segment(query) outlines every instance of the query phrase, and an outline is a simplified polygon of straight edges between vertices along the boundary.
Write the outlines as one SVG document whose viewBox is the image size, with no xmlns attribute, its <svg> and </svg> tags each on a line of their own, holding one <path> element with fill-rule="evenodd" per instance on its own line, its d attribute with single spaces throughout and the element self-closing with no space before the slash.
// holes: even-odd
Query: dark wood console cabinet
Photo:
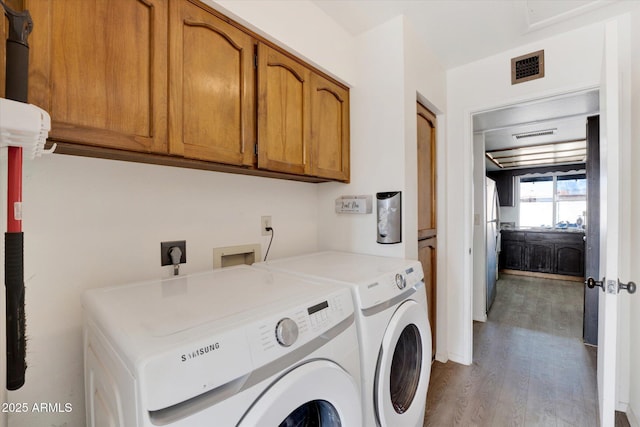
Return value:
<svg viewBox="0 0 640 427">
<path fill-rule="evenodd" d="M 503 230 L 501 234 L 502 241 L 500 257 L 500 269 L 508 269 L 584 277 L 584 234 L 579 232 L 557 231 L 519 231 Z"/>
</svg>

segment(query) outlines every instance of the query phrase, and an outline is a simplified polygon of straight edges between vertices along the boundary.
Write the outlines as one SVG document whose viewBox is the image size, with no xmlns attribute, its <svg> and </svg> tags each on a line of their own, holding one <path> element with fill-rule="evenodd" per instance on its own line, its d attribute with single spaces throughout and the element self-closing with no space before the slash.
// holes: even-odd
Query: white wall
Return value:
<svg viewBox="0 0 640 427">
<path fill-rule="evenodd" d="M 351 183 L 345 187 L 335 184 L 323 185 L 320 189 L 320 228 L 328 232 L 321 232 L 320 245 L 327 248 L 417 259 L 417 143 L 416 102 L 419 97 L 437 114 L 445 110 L 446 73 L 427 48 L 420 43 L 404 17 L 399 16 L 375 28 L 357 36 L 355 49 L 357 80 L 351 90 Z M 374 196 L 374 206 L 376 192 L 403 190 L 403 243 L 394 245 L 381 245 L 376 243 L 376 222 L 375 207 L 371 215 L 339 215 L 334 212 L 334 201 L 338 196 L 366 194 Z M 437 137 L 444 139 L 444 132 Z"/>
<path fill-rule="evenodd" d="M 404 170 L 405 188 L 403 196 L 405 200 L 405 230 L 406 244 L 404 258 L 416 259 L 418 254 L 417 241 L 417 129 L 416 98 L 437 116 L 436 154 L 436 217 L 437 239 L 436 291 L 438 296 L 436 303 L 436 359 L 442 362 L 447 361 L 447 314 L 446 261 L 443 255 L 446 251 L 447 243 L 446 227 L 447 217 L 445 208 L 446 182 L 443 178 L 444 174 L 446 150 L 446 70 L 442 67 L 429 47 L 424 44 L 416 35 L 415 29 L 405 20 L 404 32 L 405 88 L 405 155 Z"/>
<path fill-rule="evenodd" d="M 353 56 L 354 38 L 309 0 L 292 1 L 288 0 L 202 0 L 206 3 L 217 9 L 268 39 L 280 45 L 340 80 L 349 84 L 355 79 L 355 72 Z"/>
<path fill-rule="evenodd" d="M 210 4 L 351 86 L 351 181 L 349 185 L 335 183 L 313 184 L 131 163 L 57 155 L 27 162 L 25 169 L 24 224 L 26 236 L 25 271 L 27 290 L 28 366 L 26 386 L 7 397 L 14 402 L 71 402 L 72 413 L 10 415 L 11 427 L 42 425 L 84 425 L 84 409 L 80 296 L 84 289 L 170 275 L 172 269 L 159 266 L 159 241 L 186 239 L 188 263 L 180 268 L 183 273 L 211 268 L 213 247 L 260 242 L 265 250 L 269 239 L 260 235 L 259 216 L 271 214 L 276 235 L 269 257 L 278 257 L 330 248 L 398 256 L 417 256 L 416 230 L 415 101 L 419 96 L 442 120 L 438 136 L 444 146 L 445 72 L 400 16 L 367 33 L 353 38 L 310 1 L 206 1 Z M 398 189 L 404 191 L 404 244 L 383 246 L 375 242 L 375 215 L 337 216 L 333 210 L 333 199 L 342 194 L 369 194 Z M 445 149 L 439 149 L 438 162 L 444 163 Z M 439 194 L 444 197 L 445 182 L 438 182 Z M 441 203 L 438 217 L 444 217 L 445 205 Z M 439 327 L 446 338 L 444 320 Z"/>
<path fill-rule="evenodd" d="M 20 390 L 8 393 L 9 402 L 33 402 L 72 403 L 71 413 L 10 414 L 8 422 L 13 427 L 85 425 L 80 296 L 84 289 L 167 276 L 172 268 L 159 266 L 160 241 L 183 239 L 187 241 L 187 264 L 180 269 L 184 273 L 212 268 L 212 248 L 251 243 L 262 243 L 263 255 L 269 240 L 260 233 L 260 215 L 271 215 L 276 234 L 269 256 L 274 258 L 318 250 L 318 191 L 323 185 L 141 164 L 57 155 L 26 162 L 24 188 L 25 269 L 27 330 L 28 335 L 26 384 Z M 346 82 L 355 79 L 350 52 L 353 38 L 343 31 L 321 11 L 307 1 L 290 2 L 274 1 L 241 2 L 225 1 L 224 5 L 255 27 L 274 35 L 276 39 Z M 0 214 L 2 232 L 6 223 L 5 203 Z M 5 372 L 2 350 L 0 373 L 3 385 Z M 6 190 L 6 178 L 0 178 L 3 197 Z"/>
<path fill-rule="evenodd" d="M 347 185 L 327 184 L 319 187 L 319 244 L 321 248 L 417 259 L 417 142 L 416 101 L 420 100 L 437 115 L 439 124 L 437 139 L 437 166 L 441 171 L 444 166 L 445 148 L 446 73 L 429 49 L 421 43 L 404 17 L 399 16 L 356 37 L 354 54 L 356 62 L 355 80 L 350 92 L 351 112 L 351 183 Z M 375 193 L 380 192 L 402 190 L 402 244 L 384 245 L 376 243 L 376 220 Z M 443 258 L 439 255 L 437 268 L 438 296 L 437 349 L 444 352 L 435 356 L 440 360 L 446 360 L 446 304 L 445 271 Z M 374 201 L 373 213 L 366 215 L 336 214 L 334 210 L 335 199 L 344 195 L 371 195 Z M 437 181 L 438 207 L 438 252 L 443 253 L 446 246 L 445 229 L 445 202 L 446 185 L 443 178 Z"/>
<path fill-rule="evenodd" d="M 630 187 L 631 195 L 629 215 L 631 219 L 630 224 L 630 247 L 631 261 L 629 276 L 622 280 L 632 280 L 640 284 L 640 265 L 637 261 L 640 256 L 640 223 L 638 219 L 640 215 L 640 171 L 637 166 L 640 162 L 640 123 L 637 119 L 640 115 L 640 9 L 631 14 L 631 88 L 630 93 L 632 94 L 631 117 L 636 119 L 631 119 L 631 143 L 630 164 L 634 166 L 631 170 L 631 178 Z M 640 358 L 640 327 L 640 301 L 639 294 L 637 293 L 629 298 L 629 315 L 628 319 L 630 351 L 629 359 L 634 362 L 630 363 L 629 381 L 630 385 L 629 392 L 629 402 L 627 413 L 631 426 L 636 427 L 640 426 L 640 367 L 637 362 Z"/>
<path fill-rule="evenodd" d="M 176 168 L 56 155 L 26 163 L 24 190 L 25 266 L 27 330 L 28 334 L 28 366 L 26 384 L 18 391 L 8 393 L 12 402 L 70 402 L 74 411 L 67 414 L 11 414 L 10 426 L 61 425 L 84 425 L 80 295 L 85 289 L 171 275 L 171 267 L 159 267 L 159 242 L 170 240 L 187 240 L 187 264 L 181 267 L 182 273 L 212 269 L 212 248 L 249 243 L 261 243 L 263 255 L 269 238 L 260 236 L 260 215 L 271 214 L 276 236 L 269 255 L 274 258 L 317 249 L 317 186 L 311 184 Z"/>
<path fill-rule="evenodd" d="M 436 153 L 436 172 L 444 165 L 445 128 L 444 124 L 446 105 L 446 71 L 440 64 L 431 50 L 418 37 L 414 29 L 406 18 L 404 24 L 404 116 L 405 154 L 404 170 L 405 190 L 405 205 L 406 213 L 405 217 L 406 243 L 405 258 L 417 259 L 418 253 L 417 234 L 418 230 L 417 169 L 417 118 L 416 101 L 418 100 L 437 116 Z M 444 228 L 440 223 L 444 223 L 444 203 L 437 203 L 437 218 L 438 246 L 445 244 Z M 444 193 L 444 182 L 436 178 L 436 196 L 441 200 Z"/>
<path fill-rule="evenodd" d="M 472 214 L 473 210 L 472 192 L 473 188 L 472 166 L 473 162 L 473 146 L 471 114 L 477 112 L 538 98 L 599 86 L 602 49 L 603 24 L 595 24 L 477 61 L 448 71 L 447 76 L 447 159 L 446 166 L 448 226 L 447 230 L 448 250 L 444 255 L 447 261 L 448 314 L 448 329 L 449 357 L 455 361 L 467 364 L 472 363 L 472 282 L 473 272 L 471 255 L 473 222 Z M 545 49 L 545 78 L 512 86 L 510 80 L 510 58 L 540 49 Z"/>
<path fill-rule="evenodd" d="M 517 206 L 500 206 L 500 222 L 514 222 L 518 227 L 519 221 L 519 215 L 517 204 L 518 206 L 519 202 L 516 197 L 515 202 Z"/>
<path fill-rule="evenodd" d="M 357 78 L 350 91 L 351 117 L 351 184 L 343 185 L 330 183 L 319 188 L 319 229 L 323 230 L 319 238 L 319 244 L 322 248 L 392 256 L 404 256 L 406 225 L 403 229 L 403 243 L 390 245 L 376 244 L 376 217 L 375 196 L 377 192 L 404 190 L 404 122 L 403 17 L 398 17 L 356 37 L 354 56 Z M 334 200 L 341 195 L 365 195 L 372 195 L 374 205 L 372 214 L 335 214 Z M 403 191 L 403 206 L 406 202 L 406 195 Z M 407 211 L 403 208 L 403 222 Z"/>
</svg>

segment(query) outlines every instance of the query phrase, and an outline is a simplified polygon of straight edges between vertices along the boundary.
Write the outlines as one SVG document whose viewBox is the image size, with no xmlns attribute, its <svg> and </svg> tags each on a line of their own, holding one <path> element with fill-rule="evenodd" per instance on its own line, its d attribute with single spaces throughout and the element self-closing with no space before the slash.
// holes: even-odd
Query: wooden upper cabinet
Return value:
<svg viewBox="0 0 640 427">
<path fill-rule="evenodd" d="M 310 175 L 308 147 L 310 138 L 310 70 L 282 53 L 262 43 L 258 43 L 258 168 L 303 175 Z"/>
<path fill-rule="evenodd" d="M 418 230 L 419 238 L 423 238 L 435 234 L 436 224 L 436 125 L 436 119 L 434 115 L 422 105 L 418 102 L 417 107 L 417 135 L 418 145 L 417 149 L 418 165 Z"/>
<path fill-rule="evenodd" d="M 313 182 L 349 180 L 349 96 L 348 89 L 198 0 L 9 0 L 12 4 L 18 2 L 32 14 L 34 29 L 30 36 L 29 101 L 49 112 L 53 124 L 48 138 L 59 143 L 57 152 L 284 178 Z M 4 54 L 0 60 L 0 79 L 4 81 Z M 0 23 L 0 33 L 6 33 L 6 19 Z"/>
<path fill-rule="evenodd" d="M 324 77 L 297 61 L 265 44 L 258 43 L 258 168 L 341 181 L 349 181 L 349 94 L 348 90 Z"/>
<path fill-rule="evenodd" d="M 314 73 L 311 77 L 311 87 L 310 91 L 311 101 L 311 174 L 315 176 L 349 182 L 349 149 L 349 91 L 319 75 Z"/>
<path fill-rule="evenodd" d="M 52 119 L 52 129 L 48 136 L 54 140 L 133 151 L 167 153 L 167 5 L 166 0 L 66 0 L 62 1 L 40 0 L 25 0 L 25 8 L 31 12 L 35 27 L 29 39 L 30 59 L 29 102 L 39 106 L 48 111 Z"/>
<path fill-rule="evenodd" d="M 170 92 L 169 139 L 170 153 L 190 158 L 239 165 L 250 165 L 254 164 L 255 126 L 255 84 L 254 53 L 255 39 L 188 0 L 171 2 L 171 33 L 169 63 Z"/>
</svg>

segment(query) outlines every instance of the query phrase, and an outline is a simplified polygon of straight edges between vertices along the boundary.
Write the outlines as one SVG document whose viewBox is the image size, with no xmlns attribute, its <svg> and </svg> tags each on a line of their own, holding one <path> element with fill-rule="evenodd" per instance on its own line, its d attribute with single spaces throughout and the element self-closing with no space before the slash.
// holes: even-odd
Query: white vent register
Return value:
<svg viewBox="0 0 640 427">
<path fill-rule="evenodd" d="M 51 127 L 51 123 L 49 114 L 37 106 L 11 100 L 0 98 L 0 147 L 22 147 L 29 158 L 33 159 L 47 153 L 53 152 L 56 148 L 55 144 L 48 150 L 44 149 L 47 137 Z"/>
</svg>

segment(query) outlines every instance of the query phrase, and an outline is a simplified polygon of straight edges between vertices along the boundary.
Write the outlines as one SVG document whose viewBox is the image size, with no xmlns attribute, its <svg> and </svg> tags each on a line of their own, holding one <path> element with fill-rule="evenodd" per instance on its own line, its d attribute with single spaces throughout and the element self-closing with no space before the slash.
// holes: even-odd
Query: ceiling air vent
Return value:
<svg viewBox="0 0 640 427">
<path fill-rule="evenodd" d="M 536 131 L 526 132 L 511 135 L 515 138 L 515 140 L 523 139 L 521 138 L 526 138 L 544 136 L 552 135 L 556 134 L 557 130 L 557 128 L 552 128 L 554 129 L 549 129 Z"/>
<path fill-rule="evenodd" d="M 511 73 L 512 85 L 544 77 L 544 50 L 540 50 L 532 53 L 511 59 Z"/>
</svg>

